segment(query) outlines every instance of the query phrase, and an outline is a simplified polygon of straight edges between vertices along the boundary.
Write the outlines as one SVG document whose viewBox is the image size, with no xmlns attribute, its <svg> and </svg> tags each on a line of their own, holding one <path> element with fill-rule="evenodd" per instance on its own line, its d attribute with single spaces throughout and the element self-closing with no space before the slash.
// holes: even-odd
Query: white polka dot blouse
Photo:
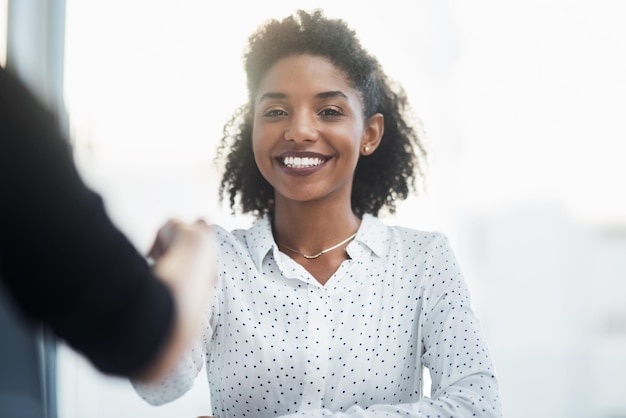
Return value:
<svg viewBox="0 0 626 418">
<path fill-rule="evenodd" d="M 220 279 L 207 315 L 203 335 L 171 374 L 160 383 L 148 385 L 133 383 L 138 393 L 150 404 L 162 404 L 177 398 L 188 390 L 204 366 L 207 372 L 213 416 L 220 417 L 498 417 L 502 415 L 498 384 L 484 335 L 472 310 L 466 284 L 445 235 L 386 225 L 374 217 L 365 214 L 357 235 L 346 249 L 349 257 L 323 286 L 300 265 L 279 250 L 273 239 L 269 218 L 265 217 L 248 229 L 229 232 L 217 226 Z M 430 394 L 423 394 L 423 372 L 429 370 L 432 385 Z"/>
</svg>

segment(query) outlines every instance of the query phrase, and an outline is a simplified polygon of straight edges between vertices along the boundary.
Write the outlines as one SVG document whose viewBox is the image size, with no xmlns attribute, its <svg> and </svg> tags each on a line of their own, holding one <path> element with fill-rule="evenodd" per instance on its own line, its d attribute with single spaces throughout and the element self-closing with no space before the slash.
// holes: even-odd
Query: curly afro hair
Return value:
<svg viewBox="0 0 626 418">
<path fill-rule="evenodd" d="M 225 159 L 225 168 L 219 190 L 221 200 L 228 196 L 231 209 L 234 213 L 237 206 L 245 213 L 251 213 L 259 217 L 274 212 L 274 189 L 262 176 L 255 163 L 252 147 L 253 103 L 261 80 L 275 62 L 284 57 L 305 54 L 323 57 L 344 72 L 347 79 L 361 95 L 365 119 L 379 112 L 384 116 L 384 133 L 379 147 L 370 156 L 361 156 L 356 167 L 352 189 L 351 203 L 353 212 L 358 216 L 368 213 L 376 216 L 383 207 L 391 213 L 395 212 L 397 200 L 405 200 L 410 191 L 415 191 L 415 180 L 423 174 L 421 164 L 426 153 L 416 130 L 406 119 L 410 110 L 405 92 L 400 86 L 393 84 L 383 72 L 379 62 L 362 47 L 354 32 L 343 20 L 326 18 L 321 10 L 310 12 L 299 10 L 295 14 L 280 20 L 270 20 L 250 36 L 244 60 L 249 98 L 248 103 L 238 109 L 224 127 L 223 135 L 216 160 Z"/>
</svg>

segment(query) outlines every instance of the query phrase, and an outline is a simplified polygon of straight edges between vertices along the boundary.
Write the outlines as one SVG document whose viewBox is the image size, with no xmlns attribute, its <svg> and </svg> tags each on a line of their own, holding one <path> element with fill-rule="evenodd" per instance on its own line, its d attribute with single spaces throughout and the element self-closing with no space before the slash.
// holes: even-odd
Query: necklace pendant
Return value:
<svg viewBox="0 0 626 418">
<path fill-rule="evenodd" d="M 298 253 L 306 259 L 316 259 L 320 257 L 325 252 L 320 252 L 320 253 L 313 255 L 308 255 L 300 253 Z"/>
</svg>

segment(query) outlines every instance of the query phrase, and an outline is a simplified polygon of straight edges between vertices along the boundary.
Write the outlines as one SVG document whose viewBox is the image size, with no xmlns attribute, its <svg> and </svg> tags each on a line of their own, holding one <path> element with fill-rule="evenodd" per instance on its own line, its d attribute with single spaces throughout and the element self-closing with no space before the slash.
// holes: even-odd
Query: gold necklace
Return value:
<svg viewBox="0 0 626 418">
<path fill-rule="evenodd" d="M 325 249 L 314 255 L 307 255 L 300 252 L 281 243 L 277 242 L 277 244 L 291 251 L 300 255 L 306 259 L 317 259 L 322 255 L 328 252 L 336 249 L 356 237 L 358 231 L 336 245 Z"/>
</svg>

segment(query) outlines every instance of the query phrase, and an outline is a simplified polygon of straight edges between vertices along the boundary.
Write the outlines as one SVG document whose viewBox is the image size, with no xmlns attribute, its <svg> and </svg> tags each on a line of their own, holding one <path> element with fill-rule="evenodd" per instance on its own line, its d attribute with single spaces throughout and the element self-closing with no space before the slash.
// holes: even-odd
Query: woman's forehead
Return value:
<svg viewBox="0 0 626 418">
<path fill-rule="evenodd" d="M 347 96 L 354 95 L 359 96 L 358 92 L 354 89 L 344 72 L 324 57 L 305 54 L 285 57 L 278 60 L 274 63 L 261 79 L 256 94 L 257 100 L 267 93 L 302 94 L 316 95 L 321 92 L 332 91 L 339 91 Z"/>
</svg>

